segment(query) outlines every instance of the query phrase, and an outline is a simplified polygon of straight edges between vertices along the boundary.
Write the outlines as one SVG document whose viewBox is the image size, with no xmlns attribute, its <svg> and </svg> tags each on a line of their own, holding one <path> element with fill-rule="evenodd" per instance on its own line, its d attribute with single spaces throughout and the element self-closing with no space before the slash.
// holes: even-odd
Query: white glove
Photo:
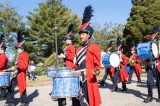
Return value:
<svg viewBox="0 0 160 106">
<path fill-rule="evenodd" d="M 61 58 L 65 58 L 65 55 L 61 53 L 60 56 Z"/>
</svg>

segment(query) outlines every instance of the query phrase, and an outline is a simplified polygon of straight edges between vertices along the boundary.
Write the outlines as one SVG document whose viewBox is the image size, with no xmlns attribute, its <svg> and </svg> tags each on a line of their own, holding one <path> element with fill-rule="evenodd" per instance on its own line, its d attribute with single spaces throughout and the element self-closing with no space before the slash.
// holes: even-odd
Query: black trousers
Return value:
<svg viewBox="0 0 160 106">
<path fill-rule="evenodd" d="M 136 74 L 136 76 L 138 80 L 138 82 L 142 82 L 141 81 L 140 75 L 139 77 L 138 74 L 136 70 L 135 66 L 131 66 L 130 69 L 130 71 L 128 81 L 131 82 L 133 73 L 134 71 Z"/>
<path fill-rule="evenodd" d="M 113 81 L 113 89 L 116 89 L 118 85 L 117 85 L 120 80 L 120 70 L 117 68 L 115 68 L 115 71 Z M 122 82 L 122 89 L 126 89 L 126 81 L 124 82 Z"/>
<path fill-rule="evenodd" d="M 154 76 L 156 79 L 156 84 L 158 92 L 158 98 L 160 98 L 160 74 L 157 69 L 153 68 L 147 68 L 147 83 L 148 93 L 148 97 L 153 97 L 153 92 L 154 80 Z"/>
<path fill-rule="evenodd" d="M 0 87 L 0 98 L 5 98 L 6 96 L 6 88 L 2 87 Z"/>
<path fill-rule="evenodd" d="M 14 97 L 14 93 L 16 92 L 14 92 L 16 87 L 17 87 L 18 84 L 17 79 L 16 77 L 11 80 L 11 84 L 9 88 L 8 89 L 8 93 L 6 99 L 6 103 L 14 103 L 15 102 Z M 20 102 L 23 103 L 27 103 L 27 94 L 26 90 L 25 90 L 20 97 Z"/>
<path fill-rule="evenodd" d="M 102 81 L 106 82 L 105 81 L 107 78 L 109 74 L 110 70 L 110 68 L 105 68 L 105 73 L 102 80 Z M 110 76 L 112 82 L 113 82 L 113 78 Z"/>
<path fill-rule="evenodd" d="M 67 105 L 66 100 L 66 98 L 58 98 L 58 106 L 66 106 Z M 80 103 L 79 99 L 78 99 L 75 97 L 73 97 L 72 100 L 72 106 L 81 106 Z"/>
</svg>

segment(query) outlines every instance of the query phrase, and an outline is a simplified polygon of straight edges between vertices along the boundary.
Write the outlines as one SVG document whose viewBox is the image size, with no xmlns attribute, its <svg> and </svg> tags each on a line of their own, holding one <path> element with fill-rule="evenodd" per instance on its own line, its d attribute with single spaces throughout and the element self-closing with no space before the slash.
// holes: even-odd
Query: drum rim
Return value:
<svg viewBox="0 0 160 106">
<path fill-rule="evenodd" d="M 0 87 L 8 87 L 10 84 L 10 80 L 9 83 L 3 84 L 1 85 L 0 83 Z"/>
<path fill-rule="evenodd" d="M 58 69 L 55 67 L 53 67 L 54 68 L 56 68 L 53 70 L 57 71 L 62 70 L 72 70 L 70 68 L 66 67 L 59 67 Z M 52 67 L 48 67 L 47 66 L 46 71 L 53 71 L 48 68 L 51 68 L 52 68 Z"/>
<path fill-rule="evenodd" d="M 52 75 L 53 78 L 62 77 L 80 77 L 81 75 L 81 73 L 79 72 L 64 72 L 62 73 L 56 73 Z"/>
<path fill-rule="evenodd" d="M 10 72 L 0 72 L 0 75 L 10 75 Z"/>
</svg>

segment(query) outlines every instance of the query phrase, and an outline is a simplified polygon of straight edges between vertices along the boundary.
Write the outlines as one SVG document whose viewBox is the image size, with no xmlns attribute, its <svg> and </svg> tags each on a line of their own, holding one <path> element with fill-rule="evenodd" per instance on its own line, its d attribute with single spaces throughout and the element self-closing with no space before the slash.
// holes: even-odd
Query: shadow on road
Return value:
<svg viewBox="0 0 160 106">
<path fill-rule="evenodd" d="M 28 104 L 31 102 L 33 102 L 33 99 L 37 97 L 39 94 L 38 90 L 36 89 L 33 93 L 29 94 L 27 98 L 28 102 Z"/>
<path fill-rule="evenodd" d="M 38 90 L 35 90 L 35 91 L 27 96 L 27 98 L 28 104 L 33 101 L 33 99 L 37 97 L 39 95 Z M 20 101 L 20 98 L 14 98 L 14 101 L 15 105 L 18 105 Z M 16 92 L 18 92 L 17 90 Z"/>
<path fill-rule="evenodd" d="M 147 94 L 144 94 L 139 91 L 132 89 L 127 89 L 127 91 L 123 93 L 129 94 L 133 94 L 133 95 L 142 99 L 144 99 L 144 96 L 148 97 L 147 96 Z"/>
<path fill-rule="evenodd" d="M 106 88 L 107 88 L 111 90 L 114 88 L 112 86 L 114 85 L 106 82 L 105 81 L 104 86 L 100 86 L 100 85 L 99 83 L 99 88 L 103 88 L 101 89 Z"/>
</svg>

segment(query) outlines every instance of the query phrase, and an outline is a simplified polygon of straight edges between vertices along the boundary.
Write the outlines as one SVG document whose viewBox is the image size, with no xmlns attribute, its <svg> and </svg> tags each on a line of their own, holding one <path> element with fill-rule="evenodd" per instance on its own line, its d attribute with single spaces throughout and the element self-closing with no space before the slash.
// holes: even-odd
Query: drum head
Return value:
<svg viewBox="0 0 160 106">
<path fill-rule="evenodd" d="M 158 58 L 158 48 L 156 44 L 154 43 L 152 43 L 152 47 L 151 47 L 153 55 L 155 58 Z"/>
<path fill-rule="evenodd" d="M 112 53 L 110 56 L 109 60 L 112 67 L 116 67 L 115 68 L 119 66 L 120 64 L 120 59 L 118 54 L 116 53 Z"/>
</svg>

